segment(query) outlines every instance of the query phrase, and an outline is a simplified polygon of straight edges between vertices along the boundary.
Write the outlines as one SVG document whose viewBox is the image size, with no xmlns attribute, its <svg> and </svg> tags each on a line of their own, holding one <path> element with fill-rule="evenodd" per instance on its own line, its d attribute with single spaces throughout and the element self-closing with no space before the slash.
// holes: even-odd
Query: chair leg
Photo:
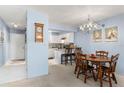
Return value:
<svg viewBox="0 0 124 93">
<path fill-rule="evenodd" d="M 61 64 L 63 64 L 63 55 L 61 55 Z"/>
<path fill-rule="evenodd" d="M 96 82 L 98 79 L 98 73 L 96 73 Z"/>
<path fill-rule="evenodd" d="M 68 61 L 68 57 L 66 55 L 65 57 L 65 65 L 67 65 Z"/>
<path fill-rule="evenodd" d="M 112 84 L 111 79 L 110 72 L 108 73 L 109 83 L 110 87 L 112 87 Z"/>
<path fill-rule="evenodd" d="M 86 83 L 87 75 L 87 71 L 85 71 L 84 83 Z"/>
<path fill-rule="evenodd" d="M 72 54 L 70 57 L 70 62 L 72 66 Z"/>
<path fill-rule="evenodd" d="M 112 77 L 116 84 L 117 84 L 117 81 L 114 73 L 112 73 Z"/>
<path fill-rule="evenodd" d="M 69 62 L 65 61 L 65 65 L 67 65 L 67 63 Z"/>
<path fill-rule="evenodd" d="M 106 72 L 102 71 L 102 79 L 104 77 L 105 73 Z"/>
<path fill-rule="evenodd" d="M 77 78 L 79 78 L 79 76 L 81 68 L 79 66 L 79 69 L 77 68 L 78 69 Z"/>
<path fill-rule="evenodd" d="M 70 62 L 72 66 L 72 61 L 70 61 Z"/>
<path fill-rule="evenodd" d="M 76 74 L 77 70 L 77 66 L 78 68 L 77 64 L 75 67 L 74 74 Z"/>
<path fill-rule="evenodd" d="M 95 82 L 96 80 L 96 79 L 94 71 L 92 69 L 92 73 L 94 80 Z"/>
<path fill-rule="evenodd" d="M 102 76 L 102 71 L 99 69 L 98 77 L 100 81 L 100 87 L 104 86 L 103 85 Z"/>
</svg>

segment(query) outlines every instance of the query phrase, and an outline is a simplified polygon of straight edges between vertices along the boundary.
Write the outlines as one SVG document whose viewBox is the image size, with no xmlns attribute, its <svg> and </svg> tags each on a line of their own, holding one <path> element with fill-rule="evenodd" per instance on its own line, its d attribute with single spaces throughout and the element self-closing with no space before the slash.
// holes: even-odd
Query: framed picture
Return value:
<svg viewBox="0 0 124 93">
<path fill-rule="evenodd" d="M 42 43 L 43 43 L 43 30 L 44 24 L 39 23 L 35 23 L 35 42 Z"/>
<path fill-rule="evenodd" d="M 118 39 L 118 27 L 116 26 L 112 27 L 110 27 L 105 29 L 105 40 L 108 41 L 117 41 Z"/>
<path fill-rule="evenodd" d="M 102 39 L 102 29 L 97 30 L 93 31 L 93 41 L 101 41 Z"/>
</svg>

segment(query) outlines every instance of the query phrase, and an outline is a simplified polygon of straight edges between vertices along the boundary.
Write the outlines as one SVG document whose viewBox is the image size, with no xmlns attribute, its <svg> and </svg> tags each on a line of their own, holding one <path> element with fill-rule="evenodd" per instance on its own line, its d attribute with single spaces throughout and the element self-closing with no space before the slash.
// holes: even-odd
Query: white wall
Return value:
<svg viewBox="0 0 124 93">
<path fill-rule="evenodd" d="M 25 34 L 24 34 L 10 33 L 10 51 L 9 56 L 10 60 L 17 59 L 25 59 Z"/>
</svg>

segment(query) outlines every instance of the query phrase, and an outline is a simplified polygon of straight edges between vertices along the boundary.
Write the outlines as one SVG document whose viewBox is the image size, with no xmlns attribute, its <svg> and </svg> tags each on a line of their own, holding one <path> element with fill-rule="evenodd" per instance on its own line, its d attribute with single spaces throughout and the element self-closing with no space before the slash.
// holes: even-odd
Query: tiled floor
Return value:
<svg viewBox="0 0 124 93">
<path fill-rule="evenodd" d="M 86 84 L 83 82 L 84 76 L 80 76 L 80 77 L 78 80 L 76 77 L 74 73 L 73 74 L 74 68 L 74 64 L 71 66 L 69 63 L 66 67 L 63 63 L 63 65 L 59 64 L 56 64 L 53 60 L 53 64 L 52 61 L 50 61 L 49 70 L 49 74 L 47 75 L 34 78 L 30 79 L 25 79 L 18 81 L 13 82 L 4 84 L 1 84 L 0 86 L 4 86 L 19 87 L 99 87 L 99 83 L 98 81 L 96 82 L 91 78 L 88 79 Z M 114 84 L 114 83 L 113 81 L 113 86 L 116 87 L 120 87 L 124 86 L 124 77 L 117 77 L 118 80 L 118 84 Z M 104 87 L 108 87 L 109 86 L 108 82 L 103 81 L 105 82 L 103 82 Z"/>
</svg>

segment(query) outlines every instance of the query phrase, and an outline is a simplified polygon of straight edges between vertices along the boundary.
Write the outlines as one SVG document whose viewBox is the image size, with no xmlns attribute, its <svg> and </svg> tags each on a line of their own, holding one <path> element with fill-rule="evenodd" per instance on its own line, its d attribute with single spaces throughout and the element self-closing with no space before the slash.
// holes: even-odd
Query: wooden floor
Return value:
<svg viewBox="0 0 124 93">
<path fill-rule="evenodd" d="M 0 86 L 4 86 L 17 87 L 99 87 L 99 82 L 97 81 L 96 83 L 92 78 L 88 79 L 87 78 L 87 82 L 86 85 L 83 81 L 84 77 L 83 75 L 79 77 L 79 78 L 78 80 L 73 72 L 74 70 L 74 64 L 71 66 L 69 63 L 66 67 L 63 63 L 63 65 L 59 64 L 57 64 L 52 60 L 48 62 L 50 63 L 49 66 L 49 74 L 47 75 L 34 78 L 30 79 L 25 79 L 18 81 L 13 82 L 4 84 L 1 84 Z M 118 83 L 119 84 L 114 84 L 114 83 L 113 81 L 113 86 L 116 87 L 124 87 L 124 78 L 123 76 L 119 76 L 117 77 Z M 109 87 L 109 83 L 107 82 L 103 82 L 103 86 L 105 87 Z"/>
</svg>

